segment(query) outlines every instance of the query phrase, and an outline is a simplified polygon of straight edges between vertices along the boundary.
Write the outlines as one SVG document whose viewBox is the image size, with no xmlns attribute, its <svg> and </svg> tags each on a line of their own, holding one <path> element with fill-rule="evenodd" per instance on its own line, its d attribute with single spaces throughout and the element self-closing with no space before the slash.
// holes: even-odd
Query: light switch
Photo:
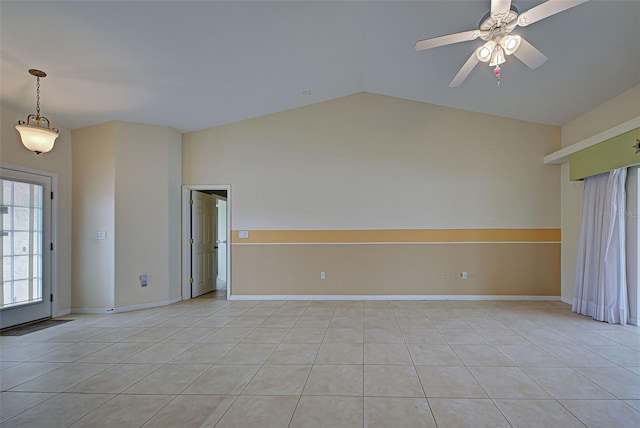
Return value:
<svg viewBox="0 0 640 428">
<path fill-rule="evenodd" d="M 239 238 L 242 239 L 248 239 L 249 237 L 249 231 L 245 230 L 241 230 L 240 232 L 239 230 Z"/>
<path fill-rule="evenodd" d="M 99 240 L 106 240 L 107 238 L 107 232 L 105 231 L 97 231 L 96 234 L 96 239 Z"/>
</svg>

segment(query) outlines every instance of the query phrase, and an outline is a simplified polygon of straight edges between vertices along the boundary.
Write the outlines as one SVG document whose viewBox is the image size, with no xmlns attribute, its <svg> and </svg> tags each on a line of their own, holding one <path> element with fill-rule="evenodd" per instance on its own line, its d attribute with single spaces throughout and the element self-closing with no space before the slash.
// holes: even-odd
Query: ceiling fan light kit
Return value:
<svg viewBox="0 0 640 428">
<path fill-rule="evenodd" d="M 36 114 L 29 114 L 26 121 L 19 120 L 15 128 L 19 133 L 23 144 L 27 149 L 32 151 L 37 154 L 46 153 L 52 150 L 56 139 L 59 135 L 59 131 L 55 128 L 51 128 L 49 119 L 40 115 L 40 78 L 46 77 L 46 73 L 40 70 L 30 68 L 29 73 L 37 78 L 36 100 Z"/>
<path fill-rule="evenodd" d="M 491 9 L 482 19 L 477 29 L 418 41 L 414 47 L 415 51 L 420 51 L 457 43 L 474 40 L 479 38 L 487 42 L 475 50 L 448 86 L 453 87 L 459 86 L 471 72 L 478 62 L 487 62 L 490 67 L 495 67 L 493 72 L 499 87 L 501 72 L 500 65 L 506 62 L 506 57 L 513 55 L 530 68 L 535 69 L 544 63 L 548 58 L 519 35 L 509 34 L 518 26 L 526 26 L 585 2 L 589 0 L 549 0 L 522 13 L 511 4 L 511 0 L 491 0 Z"/>
</svg>

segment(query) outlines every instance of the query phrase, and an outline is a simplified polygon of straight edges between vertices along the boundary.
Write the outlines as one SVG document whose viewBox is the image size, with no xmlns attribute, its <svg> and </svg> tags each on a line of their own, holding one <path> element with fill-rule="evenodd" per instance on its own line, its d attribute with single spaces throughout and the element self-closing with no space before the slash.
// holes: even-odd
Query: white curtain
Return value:
<svg viewBox="0 0 640 428">
<path fill-rule="evenodd" d="M 628 304 L 627 299 L 625 245 L 625 193 L 626 169 L 620 169 L 585 179 L 582 207 L 582 213 L 579 238 L 572 310 L 578 313 L 591 316 L 596 320 L 626 325 L 628 317 Z"/>
</svg>

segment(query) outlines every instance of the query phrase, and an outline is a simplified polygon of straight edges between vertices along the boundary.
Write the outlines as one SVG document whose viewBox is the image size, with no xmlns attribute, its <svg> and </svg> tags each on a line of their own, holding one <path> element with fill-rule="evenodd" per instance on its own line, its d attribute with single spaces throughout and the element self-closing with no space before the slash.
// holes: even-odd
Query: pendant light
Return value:
<svg viewBox="0 0 640 428">
<path fill-rule="evenodd" d="M 24 146 L 37 154 L 46 153 L 53 149 L 54 143 L 59 135 L 59 131 L 55 128 L 51 128 L 49 120 L 45 117 L 40 115 L 40 78 L 46 77 L 46 73 L 36 69 L 30 69 L 29 73 L 37 78 L 36 114 L 28 114 L 26 122 L 21 119 L 15 127 L 19 133 Z"/>
</svg>

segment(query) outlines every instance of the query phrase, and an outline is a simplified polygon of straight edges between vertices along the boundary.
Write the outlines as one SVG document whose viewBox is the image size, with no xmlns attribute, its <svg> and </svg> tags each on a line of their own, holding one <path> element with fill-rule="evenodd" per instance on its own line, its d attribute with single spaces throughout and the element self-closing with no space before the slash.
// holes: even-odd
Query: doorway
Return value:
<svg viewBox="0 0 640 428">
<path fill-rule="evenodd" d="M 182 283 L 182 299 L 186 300 L 203 295 L 228 298 L 231 293 L 230 256 L 228 245 L 230 238 L 230 185 L 184 185 L 182 191 Z"/>
<path fill-rule="evenodd" d="M 0 276 L 0 329 L 50 317 L 52 316 L 53 286 L 52 274 L 53 240 L 52 216 L 54 176 L 42 174 L 21 169 L 2 167 L 0 171 L 0 227 L 2 235 L 0 250 L 3 266 Z"/>
</svg>

